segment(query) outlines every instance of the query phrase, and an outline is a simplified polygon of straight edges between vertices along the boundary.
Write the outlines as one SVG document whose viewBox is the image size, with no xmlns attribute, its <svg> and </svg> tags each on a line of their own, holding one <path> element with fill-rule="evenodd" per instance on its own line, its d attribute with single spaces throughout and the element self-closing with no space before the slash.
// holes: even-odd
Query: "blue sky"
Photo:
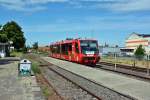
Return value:
<svg viewBox="0 0 150 100">
<path fill-rule="evenodd" d="M 125 39 L 133 32 L 143 33 L 150 34 L 150 0 L 9 0 L 0 0 L 0 24 L 4 24 L 9 21 L 13 20 L 17 22 L 23 29 L 26 39 L 27 39 L 26 44 L 31 46 L 34 42 L 38 41 L 40 45 L 47 45 L 52 42 L 65 39 L 67 37 L 71 37 L 75 38 L 79 37 L 86 38 L 84 37 L 90 38 L 94 38 L 98 40 L 100 44 L 108 43 L 112 45 L 117 45 L 124 46 Z"/>
</svg>

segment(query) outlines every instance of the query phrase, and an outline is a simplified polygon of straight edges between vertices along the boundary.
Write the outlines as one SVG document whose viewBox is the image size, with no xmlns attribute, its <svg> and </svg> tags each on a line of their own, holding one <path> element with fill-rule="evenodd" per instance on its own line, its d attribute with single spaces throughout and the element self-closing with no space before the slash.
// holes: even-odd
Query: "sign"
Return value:
<svg viewBox="0 0 150 100">
<path fill-rule="evenodd" d="M 30 71 L 31 67 L 31 64 L 23 63 L 24 64 L 20 64 L 20 71 Z"/>
<path fill-rule="evenodd" d="M 86 54 L 89 55 L 94 55 L 94 51 L 86 51 Z"/>
</svg>

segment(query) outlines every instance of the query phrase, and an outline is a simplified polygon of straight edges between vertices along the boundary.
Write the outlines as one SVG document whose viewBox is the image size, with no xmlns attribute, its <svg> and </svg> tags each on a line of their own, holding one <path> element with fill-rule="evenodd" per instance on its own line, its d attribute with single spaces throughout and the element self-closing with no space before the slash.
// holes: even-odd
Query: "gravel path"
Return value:
<svg viewBox="0 0 150 100">
<path fill-rule="evenodd" d="M 43 68 L 45 76 L 54 87 L 59 94 L 66 100 L 98 100 L 92 96 L 85 91 L 80 88 L 74 84 L 60 76 L 56 73 L 50 70 L 46 67 L 44 68 Z"/>
</svg>

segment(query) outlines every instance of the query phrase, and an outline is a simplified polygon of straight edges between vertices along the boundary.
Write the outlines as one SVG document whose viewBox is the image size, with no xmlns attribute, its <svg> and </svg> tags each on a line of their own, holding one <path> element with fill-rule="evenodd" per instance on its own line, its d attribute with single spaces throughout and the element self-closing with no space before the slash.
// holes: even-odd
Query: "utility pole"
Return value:
<svg viewBox="0 0 150 100">
<path fill-rule="evenodd" d="M 115 71 L 116 69 L 116 47 L 114 47 L 114 51 L 115 61 Z"/>
<path fill-rule="evenodd" d="M 149 55 L 147 55 L 147 75 L 149 75 Z"/>
</svg>

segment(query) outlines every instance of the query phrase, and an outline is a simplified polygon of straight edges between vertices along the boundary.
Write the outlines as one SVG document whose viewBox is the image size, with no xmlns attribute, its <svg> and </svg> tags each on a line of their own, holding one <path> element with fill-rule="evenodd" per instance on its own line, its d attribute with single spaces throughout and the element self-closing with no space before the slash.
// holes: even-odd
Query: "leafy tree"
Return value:
<svg viewBox="0 0 150 100">
<path fill-rule="evenodd" d="M 35 42 L 33 45 L 33 49 L 37 50 L 38 48 L 38 42 Z"/>
<path fill-rule="evenodd" d="M 8 42 L 8 39 L 6 34 L 1 34 L 0 32 L 0 42 L 4 43 Z"/>
<path fill-rule="evenodd" d="M 8 40 L 8 39 L 6 34 L 3 34 L 2 29 L 1 31 L 2 25 L 0 25 L 0 42 L 4 43 L 9 41 Z"/>
<path fill-rule="evenodd" d="M 4 26 L 3 24 L 2 31 L 2 33 L 7 35 L 7 39 L 8 37 L 9 41 L 13 41 L 13 45 L 15 48 L 15 49 L 19 50 L 19 49 L 24 47 L 25 45 L 25 41 L 26 41 L 24 36 L 23 33 L 22 29 L 16 22 L 12 21 L 11 22 L 7 22 Z"/>
<path fill-rule="evenodd" d="M 2 26 L 1 24 L 0 27 L 0 31 L 2 27 Z"/>
<path fill-rule="evenodd" d="M 145 54 L 145 49 L 141 46 L 143 45 L 139 45 L 136 50 L 134 54 L 136 58 L 141 59 L 143 58 Z"/>
</svg>

